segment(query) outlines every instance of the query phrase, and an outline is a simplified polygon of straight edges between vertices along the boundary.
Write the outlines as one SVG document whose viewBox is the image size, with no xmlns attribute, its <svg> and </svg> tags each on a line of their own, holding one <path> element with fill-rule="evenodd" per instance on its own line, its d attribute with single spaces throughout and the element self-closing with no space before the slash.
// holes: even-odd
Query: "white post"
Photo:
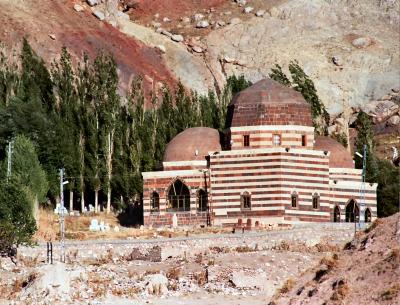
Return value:
<svg viewBox="0 0 400 305">
<path fill-rule="evenodd" d="M 64 202 L 63 187 L 64 183 L 63 179 L 64 171 L 63 169 L 60 169 L 60 174 L 59 172 L 60 178 L 60 206 L 61 210 L 59 214 L 60 216 L 60 236 L 61 256 L 61 262 L 65 262 L 65 234 L 64 215 Z"/>
<path fill-rule="evenodd" d="M 12 140 L 10 141 L 9 142 L 8 147 L 7 164 L 7 182 L 11 174 L 12 162 L 13 144 L 13 140 Z"/>
<path fill-rule="evenodd" d="M 360 229 L 363 229 L 365 225 L 365 190 L 366 170 L 366 165 L 367 151 L 367 147 L 364 143 L 363 150 L 363 164 L 362 177 L 362 181 L 360 193 L 361 200 L 360 204 L 359 226 Z"/>
</svg>

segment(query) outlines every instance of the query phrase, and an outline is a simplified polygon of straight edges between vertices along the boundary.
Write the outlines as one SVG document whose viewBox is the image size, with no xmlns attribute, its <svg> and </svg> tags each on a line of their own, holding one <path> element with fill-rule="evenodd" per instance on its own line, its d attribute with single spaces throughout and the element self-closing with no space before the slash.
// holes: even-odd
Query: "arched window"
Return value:
<svg viewBox="0 0 400 305">
<path fill-rule="evenodd" d="M 359 208 L 355 200 L 351 199 L 347 205 L 346 208 L 346 219 L 345 217 L 346 222 L 358 222 L 359 218 Z"/>
<path fill-rule="evenodd" d="M 313 209 L 318 209 L 320 204 L 320 196 L 316 193 L 315 192 L 312 198 L 312 205 Z"/>
<path fill-rule="evenodd" d="M 170 211 L 190 211 L 190 193 L 188 188 L 182 181 L 178 179 L 170 186 L 168 193 L 168 199 L 167 210 Z"/>
<path fill-rule="evenodd" d="M 151 211 L 152 213 L 159 212 L 159 207 L 160 209 L 159 202 L 159 195 L 158 193 L 154 191 L 151 195 L 150 204 L 151 202 Z"/>
<path fill-rule="evenodd" d="M 281 144 L 281 135 L 277 134 L 273 134 L 273 145 L 276 146 L 280 146 Z"/>
<path fill-rule="evenodd" d="M 333 221 L 336 222 L 340 222 L 340 210 L 338 206 L 335 206 L 334 210 Z"/>
<path fill-rule="evenodd" d="M 200 189 L 197 193 L 197 210 L 200 211 L 207 211 L 208 203 L 208 197 L 206 192 L 202 189 Z"/>
<path fill-rule="evenodd" d="M 372 221 L 372 219 L 371 212 L 369 208 L 366 208 L 365 213 L 365 222 L 368 223 Z"/>
<path fill-rule="evenodd" d="M 251 209 L 251 197 L 250 193 L 246 192 L 244 192 L 241 196 L 241 209 L 247 209 L 247 210 Z"/>
<path fill-rule="evenodd" d="M 298 194 L 295 192 L 293 192 L 291 196 L 291 204 L 292 208 L 297 208 L 298 206 Z"/>
<path fill-rule="evenodd" d="M 307 139 L 306 135 L 302 135 L 301 138 L 302 142 L 302 146 L 307 146 Z"/>
</svg>

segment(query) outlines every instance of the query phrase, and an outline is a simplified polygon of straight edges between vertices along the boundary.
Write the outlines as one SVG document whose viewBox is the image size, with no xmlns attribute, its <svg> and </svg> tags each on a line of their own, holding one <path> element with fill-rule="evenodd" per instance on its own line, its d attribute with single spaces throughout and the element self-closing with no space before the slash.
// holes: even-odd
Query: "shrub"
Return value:
<svg viewBox="0 0 400 305">
<path fill-rule="evenodd" d="M 0 181 L 0 255 L 15 258 L 18 246 L 32 244 L 31 239 L 36 230 L 36 224 L 33 216 L 31 203 L 23 189 L 20 185 L 13 180 L 8 182 L 4 181 Z"/>
</svg>

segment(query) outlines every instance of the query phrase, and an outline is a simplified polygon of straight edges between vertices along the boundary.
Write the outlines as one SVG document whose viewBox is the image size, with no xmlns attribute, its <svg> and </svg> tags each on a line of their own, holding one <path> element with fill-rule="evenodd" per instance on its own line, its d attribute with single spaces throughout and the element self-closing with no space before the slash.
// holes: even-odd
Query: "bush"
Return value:
<svg viewBox="0 0 400 305">
<path fill-rule="evenodd" d="M 7 256 L 13 259 L 16 255 L 17 246 L 31 244 L 31 239 L 37 228 L 32 212 L 32 205 L 28 198 L 23 188 L 13 180 L 8 182 L 4 181 L 0 181 L 0 256 Z"/>
</svg>

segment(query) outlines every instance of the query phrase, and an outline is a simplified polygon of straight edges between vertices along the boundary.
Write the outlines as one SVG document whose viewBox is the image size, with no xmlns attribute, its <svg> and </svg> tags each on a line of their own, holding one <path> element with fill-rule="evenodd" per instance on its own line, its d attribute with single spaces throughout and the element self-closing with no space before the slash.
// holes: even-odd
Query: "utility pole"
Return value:
<svg viewBox="0 0 400 305">
<path fill-rule="evenodd" d="M 13 147 L 14 141 L 12 140 L 11 139 L 8 143 L 8 147 L 7 164 L 7 182 L 11 175 L 12 165 L 12 159 Z"/>
<path fill-rule="evenodd" d="M 366 169 L 367 149 L 367 145 L 364 144 L 363 149 L 363 163 L 362 176 L 362 180 L 360 192 L 361 201 L 360 203 L 359 228 L 363 229 L 365 225 L 365 195 L 366 189 L 365 191 Z"/>
<path fill-rule="evenodd" d="M 65 263 L 65 221 L 64 216 L 65 218 L 64 211 L 64 201 L 63 186 L 69 182 L 67 181 L 64 182 L 64 169 L 60 169 L 59 173 L 60 179 L 60 207 L 61 211 L 59 211 L 60 221 L 60 237 L 61 257 L 61 262 Z"/>
</svg>

